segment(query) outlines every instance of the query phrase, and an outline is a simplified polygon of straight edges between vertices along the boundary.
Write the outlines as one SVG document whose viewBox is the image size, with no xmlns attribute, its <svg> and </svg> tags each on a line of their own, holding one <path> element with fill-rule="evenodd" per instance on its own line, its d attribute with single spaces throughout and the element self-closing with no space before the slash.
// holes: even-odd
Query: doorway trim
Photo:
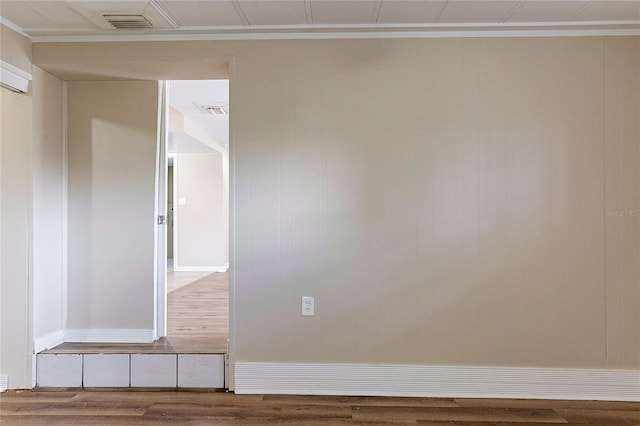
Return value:
<svg viewBox="0 0 640 426">
<path fill-rule="evenodd" d="M 168 130 L 168 85 L 166 80 L 159 80 L 158 85 L 158 138 L 156 154 L 155 205 L 154 247 L 154 322 L 153 335 L 154 339 L 167 336 L 167 270 L 167 255 L 166 251 L 167 233 L 167 169 L 168 165 L 166 149 Z"/>
<path fill-rule="evenodd" d="M 228 205 L 228 263 L 221 268 L 216 268 L 210 272 L 228 272 L 229 303 L 229 337 L 227 341 L 227 351 L 224 358 L 225 366 L 225 387 L 232 392 L 235 388 L 234 364 L 235 360 L 235 275 L 234 271 L 235 257 L 235 191 L 235 126 L 234 113 L 229 113 L 229 139 L 227 152 L 220 152 L 223 156 L 223 168 L 225 164 L 225 155 L 228 169 L 225 200 Z M 174 270 L 186 270 L 179 267 L 178 244 L 177 239 L 178 225 L 177 220 L 178 214 L 177 171 L 179 159 L 177 155 L 166 153 L 164 165 L 166 171 L 167 163 L 166 159 L 171 155 L 174 162 L 173 191 L 174 210 L 173 214 Z M 188 79 L 165 75 L 164 106 L 165 119 L 164 126 L 164 143 L 165 153 L 169 140 L 169 98 L 171 90 L 171 80 Z M 229 79 L 229 107 L 232 108 L 235 83 L 234 78 L 235 62 L 233 58 L 226 57 L 223 61 L 228 67 L 228 74 L 224 76 L 211 76 L 210 79 Z M 154 297 L 154 307 L 160 303 L 158 296 L 160 292 L 157 281 L 155 282 Z M 166 275 L 166 239 L 165 241 L 164 266 Z M 167 331 L 166 324 L 167 311 L 165 307 L 164 313 L 165 317 L 165 336 Z M 155 329 L 160 318 L 154 318 L 154 329 Z M 165 276 L 164 292 L 166 304 L 166 278 Z M 200 77 L 195 80 L 207 80 Z M 156 251 L 156 261 L 158 255 Z M 198 268 L 199 272 L 203 268 Z"/>
<path fill-rule="evenodd" d="M 173 267 L 175 272 L 175 267 L 177 263 L 177 255 L 178 251 L 176 246 L 177 228 L 177 222 L 176 218 L 177 212 L 176 204 L 177 194 L 177 187 L 176 174 L 178 159 L 177 155 L 175 153 L 167 154 L 167 159 L 171 158 L 172 160 L 173 173 L 172 178 L 172 197 L 171 201 L 173 208 L 172 212 L 167 211 L 168 219 L 172 221 L 172 251 Z M 168 172 L 167 174 L 167 184 L 168 182 Z M 167 195 L 168 197 L 168 190 Z"/>
</svg>

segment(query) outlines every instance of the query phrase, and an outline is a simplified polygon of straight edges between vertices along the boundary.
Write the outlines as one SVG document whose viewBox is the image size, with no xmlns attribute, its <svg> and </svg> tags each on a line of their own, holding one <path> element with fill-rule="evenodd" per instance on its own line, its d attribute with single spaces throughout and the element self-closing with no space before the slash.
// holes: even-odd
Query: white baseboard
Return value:
<svg viewBox="0 0 640 426">
<path fill-rule="evenodd" d="M 496 398 L 549 399 L 629 401 L 640 401 L 640 370 L 612 370 L 533 368 L 473 367 L 398 365 L 330 364 L 294 364 L 235 362 L 235 392 L 239 394 L 294 394 L 317 395 L 384 396 Z"/>
<path fill-rule="evenodd" d="M 4 391 L 8 390 L 8 376 L 6 375 L 0 375 L 0 392 L 4 392 Z"/>
<path fill-rule="evenodd" d="M 174 266 L 173 271 L 176 272 L 225 272 L 229 269 L 229 264 L 227 263 L 222 266 Z"/>
<path fill-rule="evenodd" d="M 64 342 L 64 330 L 60 329 L 48 334 L 34 340 L 34 353 L 39 353 L 45 350 L 50 349 Z"/>
<path fill-rule="evenodd" d="M 154 340 L 154 333 L 153 329 L 64 329 L 64 342 L 85 343 L 152 343 Z"/>
</svg>

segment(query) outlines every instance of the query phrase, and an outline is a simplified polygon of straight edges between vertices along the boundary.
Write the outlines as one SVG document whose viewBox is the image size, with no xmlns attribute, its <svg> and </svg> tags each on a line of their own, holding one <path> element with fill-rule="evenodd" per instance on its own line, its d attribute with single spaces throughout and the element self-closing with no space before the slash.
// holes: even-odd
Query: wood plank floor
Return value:
<svg viewBox="0 0 640 426">
<path fill-rule="evenodd" d="M 211 272 L 185 272 L 181 271 L 177 272 L 170 270 L 172 271 L 167 271 L 167 292 L 170 293 L 184 286 L 192 283 L 211 274 Z"/>
<path fill-rule="evenodd" d="M 229 296 L 228 273 L 211 273 L 191 283 L 182 286 L 168 293 L 168 336 L 150 344 L 118 344 L 84 343 L 64 343 L 43 353 L 203 353 L 226 353 L 229 331 Z M 178 277 L 183 273 L 173 273 Z"/>
<path fill-rule="evenodd" d="M 54 392 L 12 391 L 0 394 L 0 422 L 4 425 L 160 425 L 169 424 L 192 425 L 261 425 L 276 424 L 309 425 L 427 424 L 440 425 L 503 425 L 507 424 L 530 425 L 561 424 L 640 425 L 640 403 L 618 402 L 519 400 L 476 399 L 307 396 L 261 395 L 236 395 L 232 393 L 145 391 L 60 391 Z"/>
<path fill-rule="evenodd" d="M 168 336 L 184 338 L 210 338 L 214 337 L 228 339 L 229 321 L 229 294 L 228 273 L 212 273 L 194 282 L 169 293 L 168 298 Z"/>
</svg>

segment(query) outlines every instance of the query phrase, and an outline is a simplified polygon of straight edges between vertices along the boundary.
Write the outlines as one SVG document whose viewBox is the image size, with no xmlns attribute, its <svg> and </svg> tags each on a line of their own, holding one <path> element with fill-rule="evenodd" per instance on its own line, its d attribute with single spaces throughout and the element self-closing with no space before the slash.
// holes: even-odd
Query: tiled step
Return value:
<svg viewBox="0 0 640 426">
<path fill-rule="evenodd" d="M 42 353 L 37 355 L 37 386 L 43 388 L 79 387 L 94 388 L 194 388 L 224 389 L 224 354 L 50 354 Z"/>
</svg>

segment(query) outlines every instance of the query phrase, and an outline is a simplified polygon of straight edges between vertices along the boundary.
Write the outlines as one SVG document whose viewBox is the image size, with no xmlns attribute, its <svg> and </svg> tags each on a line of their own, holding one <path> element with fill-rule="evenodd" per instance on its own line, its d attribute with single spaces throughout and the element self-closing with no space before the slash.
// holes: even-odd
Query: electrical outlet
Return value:
<svg viewBox="0 0 640 426">
<path fill-rule="evenodd" d="M 314 297 L 305 297 L 303 295 L 302 299 L 301 314 L 303 316 L 314 316 Z"/>
</svg>

